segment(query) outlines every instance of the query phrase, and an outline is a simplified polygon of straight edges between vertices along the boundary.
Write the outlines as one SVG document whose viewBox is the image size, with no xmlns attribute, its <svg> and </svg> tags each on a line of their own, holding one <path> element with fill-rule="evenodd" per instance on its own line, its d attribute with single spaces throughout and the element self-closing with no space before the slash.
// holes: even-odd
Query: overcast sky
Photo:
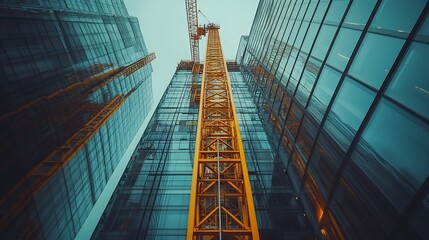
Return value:
<svg viewBox="0 0 429 240">
<path fill-rule="evenodd" d="M 185 0 L 124 0 L 127 8 L 130 15 L 137 17 L 149 52 L 155 52 L 157 57 L 152 63 L 153 69 L 152 80 L 153 78 L 154 104 L 151 111 L 122 158 L 107 184 L 105 189 L 76 237 L 77 240 L 90 238 L 119 180 L 122 175 L 137 144 L 147 125 L 150 118 L 172 77 L 175 71 L 178 61 L 191 59 L 186 18 Z M 220 33 L 225 59 L 235 59 L 236 52 L 241 35 L 248 35 L 250 30 L 259 0 L 200 0 L 198 7 L 210 21 L 220 25 Z M 206 40 L 204 37 L 200 42 L 200 59 L 204 62 Z M 199 14 L 199 24 L 205 24 L 209 23 L 204 17 Z"/>
<path fill-rule="evenodd" d="M 138 18 L 141 29 L 149 52 L 155 52 L 157 57 L 152 63 L 154 71 L 153 75 L 154 105 L 156 106 L 164 91 L 171 79 L 175 71 L 177 64 L 181 60 L 189 60 L 191 57 L 189 44 L 185 5 L 185 0 L 125 0 L 129 14 Z M 198 0 L 198 9 L 212 22 L 220 25 L 220 33 L 224 54 L 227 59 L 235 59 L 236 52 L 241 35 L 248 35 L 250 30 L 259 0 Z M 204 62 L 206 38 L 202 38 L 200 42 L 200 59 Z M 199 24 L 208 24 L 207 20 L 199 13 Z"/>
</svg>

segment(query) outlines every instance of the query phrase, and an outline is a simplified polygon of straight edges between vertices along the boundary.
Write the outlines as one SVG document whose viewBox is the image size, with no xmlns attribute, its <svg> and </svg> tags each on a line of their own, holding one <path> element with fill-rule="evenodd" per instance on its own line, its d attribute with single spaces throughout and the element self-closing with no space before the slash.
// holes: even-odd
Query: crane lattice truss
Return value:
<svg viewBox="0 0 429 240">
<path fill-rule="evenodd" d="M 190 42 L 190 46 L 192 61 L 196 63 L 199 63 L 199 42 L 200 36 L 198 32 L 198 15 L 197 4 L 197 0 L 185 0 L 186 9 L 187 13 L 187 19 L 189 36 Z"/>
<path fill-rule="evenodd" d="M 225 61 L 223 55 L 217 26 L 209 23 L 208 30 L 208 38 L 201 90 L 201 98 L 199 112 L 198 125 L 190 202 L 187 239 L 259 239 L 256 217 L 249 178 L 232 93 Z"/>
</svg>

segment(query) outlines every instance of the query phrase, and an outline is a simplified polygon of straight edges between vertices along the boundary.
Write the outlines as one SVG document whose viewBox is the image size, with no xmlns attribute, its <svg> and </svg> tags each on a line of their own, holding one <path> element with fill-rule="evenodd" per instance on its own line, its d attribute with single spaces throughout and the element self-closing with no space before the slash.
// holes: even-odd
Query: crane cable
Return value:
<svg viewBox="0 0 429 240">
<path fill-rule="evenodd" d="M 198 10 L 198 12 L 202 14 L 202 16 L 206 19 L 208 23 L 212 23 L 211 22 L 204 14 L 201 10 Z"/>
</svg>

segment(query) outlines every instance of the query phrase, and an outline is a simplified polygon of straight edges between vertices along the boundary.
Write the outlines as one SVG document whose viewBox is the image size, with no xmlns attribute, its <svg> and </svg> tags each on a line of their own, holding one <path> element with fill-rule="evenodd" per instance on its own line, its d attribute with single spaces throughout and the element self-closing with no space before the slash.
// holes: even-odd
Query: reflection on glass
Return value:
<svg viewBox="0 0 429 240">
<path fill-rule="evenodd" d="M 320 23 L 327 9 L 329 2 L 330 1 L 320 1 L 315 13 L 314 17 L 313 18 L 313 22 L 317 22 Z"/>
<path fill-rule="evenodd" d="M 428 177 L 429 161 L 427 161 L 427 151 L 429 147 L 428 138 L 429 140 L 429 126 L 425 123 L 421 121 L 387 100 L 383 99 L 374 114 L 362 136 L 361 145 L 364 143 L 368 144 L 368 151 L 374 152 L 372 156 L 387 168 L 391 168 L 392 174 L 394 170 L 397 173 L 396 178 L 401 178 L 404 183 L 415 189 L 419 188 L 422 183 Z"/>
<path fill-rule="evenodd" d="M 368 110 L 375 96 L 374 92 L 353 80 L 349 78 L 346 78 L 332 106 L 331 112 L 329 114 L 325 126 L 328 132 L 340 145 L 346 151 Z"/>
<path fill-rule="evenodd" d="M 295 138 L 303 116 L 303 113 L 296 103 L 293 103 L 292 106 L 291 110 L 287 118 L 286 124 L 288 129 L 291 133 L 293 138 Z"/>
<path fill-rule="evenodd" d="M 415 209 L 413 209 L 411 215 L 408 220 L 408 223 L 403 226 L 398 238 L 399 239 L 423 239 L 429 235 L 428 220 L 427 216 L 429 215 L 429 193 L 427 193 L 425 197 Z"/>
<path fill-rule="evenodd" d="M 429 73 L 429 69 L 427 66 L 427 59 L 429 51 L 429 45 L 417 42 L 414 42 L 411 46 L 404 59 L 397 71 L 388 89 L 386 94 L 429 119 L 429 83 L 428 79 Z"/>
<path fill-rule="evenodd" d="M 308 109 L 311 115 L 320 123 L 321 120 L 331 99 L 333 93 L 338 83 L 341 74 L 337 71 L 327 66 L 326 65 L 323 69 L 316 86 L 312 97 L 309 104 Z"/>
<path fill-rule="evenodd" d="M 427 0 L 413 0 L 411 4 L 409 1 L 397 0 L 390 0 L 388 1 L 382 1 L 379 10 L 375 16 L 371 26 L 380 29 L 385 29 L 392 30 L 400 32 L 405 32 L 409 33 L 414 25 L 419 16 L 422 11 L 425 4 L 426 4 Z"/>
<path fill-rule="evenodd" d="M 301 79 L 297 93 L 296 92 L 296 97 L 303 106 L 307 105 L 306 104 L 311 91 L 313 88 L 315 81 L 316 78 L 320 70 L 320 69 L 322 62 L 312 57 L 310 57 L 305 67 L 303 75 Z"/>
<path fill-rule="evenodd" d="M 297 146 L 299 149 L 303 154 L 305 158 L 308 158 L 316 136 L 317 130 L 316 126 L 307 118 L 309 117 L 304 117 L 303 122 L 301 125 L 297 139 Z"/>
<path fill-rule="evenodd" d="M 313 23 L 313 22 L 311 23 L 306 36 L 305 38 L 302 46 L 301 51 L 308 54 L 310 50 L 312 43 L 313 45 L 314 39 L 318 30 L 318 28 L 320 24 L 318 23 Z"/>
<path fill-rule="evenodd" d="M 321 191 L 324 195 L 326 197 L 336 174 L 345 155 L 345 152 L 338 148 L 336 144 L 332 140 L 329 136 L 327 136 L 322 132 L 319 137 L 316 144 L 310 161 L 309 168 L 314 174 L 318 179 L 318 184 Z"/>
<path fill-rule="evenodd" d="M 362 32 L 346 28 L 342 28 L 339 33 L 332 48 L 329 56 L 327 62 L 342 71 L 345 67 L 349 60 L 355 46 L 361 33 Z"/>
<path fill-rule="evenodd" d="M 348 0 L 343 0 L 339 1 L 334 1 L 332 2 L 325 20 L 326 23 L 333 24 L 331 23 L 338 25 L 338 24 L 340 21 L 349 2 Z"/>
<path fill-rule="evenodd" d="M 374 7 L 376 1 L 374 0 L 368 0 L 364 1 L 353 1 L 353 2 L 349 10 L 344 22 L 346 25 L 350 25 L 354 27 L 356 27 L 360 29 L 363 29 L 363 27 L 366 23 Z"/>
<path fill-rule="evenodd" d="M 304 17 L 304 21 L 310 21 L 311 18 L 316 9 L 316 7 L 318 4 L 319 3 L 315 1 L 311 1 L 306 14 Z"/>
<path fill-rule="evenodd" d="M 320 31 L 311 54 L 312 55 L 322 60 L 325 58 L 327 52 L 334 35 L 337 28 L 330 25 L 323 25 Z"/>
<path fill-rule="evenodd" d="M 309 22 L 305 21 L 303 22 L 302 22 L 299 30 L 295 42 L 294 40 L 294 45 L 296 48 L 300 48 L 302 44 L 304 37 L 304 36 L 306 32 L 309 27 Z"/>
<path fill-rule="evenodd" d="M 375 187 L 372 181 L 368 177 L 366 172 L 358 167 L 353 161 L 346 164 L 341 177 L 336 188 L 331 202 L 331 206 L 333 213 L 337 213 L 336 216 L 344 231 L 349 236 L 345 239 L 387 239 L 389 234 L 392 230 L 393 226 L 399 215 L 398 211 L 393 208 L 391 204 L 387 201 L 385 196 Z M 408 195 L 403 197 L 409 197 Z M 373 172 L 368 173 L 373 174 Z"/>
<path fill-rule="evenodd" d="M 377 89 L 379 89 L 382 84 L 404 43 L 404 40 L 387 36 L 370 33 L 368 33 L 365 38 L 361 46 L 351 67 L 350 72 L 351 75 L 367 83 Z"/>
</svg>

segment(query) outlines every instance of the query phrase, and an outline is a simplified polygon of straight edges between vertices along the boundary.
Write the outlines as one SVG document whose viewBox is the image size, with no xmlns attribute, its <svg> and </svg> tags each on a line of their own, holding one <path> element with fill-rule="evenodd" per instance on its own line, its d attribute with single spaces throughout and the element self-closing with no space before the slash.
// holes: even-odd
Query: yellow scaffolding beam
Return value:
<svg viewBox="0 0 429 240">
<path fill-rule="evenodd" d="M 208 38 L 201 90 L 201 99 L 199 109 L 199 113 L 191 192 L 187 239 L 259 239 L 259 235 L 251 189 L 239 127 L 225 60 L 223 54 L 218 31 L 219 27 L 213 24 L 208 25 Z"/>
</svg>

